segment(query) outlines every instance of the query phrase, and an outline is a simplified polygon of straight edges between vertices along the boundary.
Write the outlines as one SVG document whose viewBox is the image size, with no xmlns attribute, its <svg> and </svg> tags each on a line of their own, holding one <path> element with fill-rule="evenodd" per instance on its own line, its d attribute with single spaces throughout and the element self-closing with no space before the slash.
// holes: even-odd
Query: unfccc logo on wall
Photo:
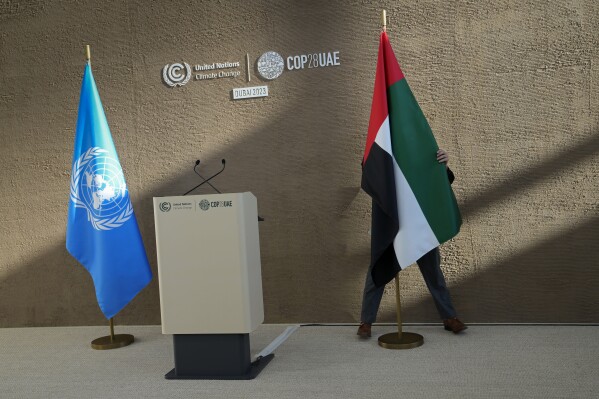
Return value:
<svg viewBox="0 0 599 399">
<path fill-rule="evenodd" d="M 165 65 L 163 69 L 163 79 L 166 84 L 171 87 L 182 86 L 186 84 L 191 78 L 192 74 L 191 68 L 189 64 L 184 62 L 183 64 L 179 63 L 169 64 Z"/>
</svg>

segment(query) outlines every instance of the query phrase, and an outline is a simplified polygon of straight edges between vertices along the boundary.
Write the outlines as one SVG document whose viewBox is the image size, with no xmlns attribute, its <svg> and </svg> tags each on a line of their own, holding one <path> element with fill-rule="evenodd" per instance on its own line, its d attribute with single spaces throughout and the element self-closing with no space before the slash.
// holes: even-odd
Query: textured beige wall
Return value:
<svg viewBox="0 0 599 399">
<path fill-rule="evenodd" d="M 191 169 L 196 158 L 202 158 L 207 175 L 226 157 L 228 170 L 214 181 L 222 191 L 252 191 L 259 199 L 259 212 L 267 219 L 260 226 L 266 322 L 352 322 L 358 320 L 362 286 L 369 258 L 370 200 L 359 188 L 361 159 L 369 115 L 378 40 L 380 10 L 385 7 L 391 20 L 389 33 L 398 58 L 441 146 L 448 150 L 457 178 L 454 187 L 465 219 L 461 235 L 443 246 L 444 270 L 459 312 L 467 322 L 599 322 L 599 257 L 597 253 L 599 213 L 599 4 L 595 0 L 565 1 L 179 1 L 0 1 L 0 326 L 85 325 L 106 323 L 97 307 L 89 274 L 65 251 L 65 229 L 71 159 L 85 44 L 91 44 L 95 77 L 124 170 L 155 276 L 156 271 L 152 197 L 182 193 L 198 181 Z M 191 83 L 172 90 L 161 82 L 161 67 L 172 62 L 242 61 L 247 51 L 254 61 L 268 49 L 285 55 L 340 50 L 341 67 L 286 73 L 269 84 L 269 98 L 231 102 L 230 89 L 249 85 L 243 77 Z M 416 267 L 401 273 L 403 312 L 406 321 L 433 321 L 438 318 Z M 117 322 L 128 324 L 156 324 L 160 322 L 157 278 L 117 316 Z M 379 321 L 394 320 L 394 298 L 391 285 L 381 308 Z M 263 84 L 253 69 L 252 84 Z"/>
</svg>

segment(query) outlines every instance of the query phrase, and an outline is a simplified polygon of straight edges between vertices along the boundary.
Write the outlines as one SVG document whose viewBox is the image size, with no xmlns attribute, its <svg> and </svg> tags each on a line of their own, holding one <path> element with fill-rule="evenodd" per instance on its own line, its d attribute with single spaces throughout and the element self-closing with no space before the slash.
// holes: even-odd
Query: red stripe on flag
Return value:
<svg viewBox="0 0 599 399">
<path fill-rule="evenodd" d="M 404 75 L 395 56 L 387 35 L 385 31 L 381 35 L 381 44 L 383 45 L 384 51 L 385 72 L 387 88 L 391 86 L 404 78 Z"/>
<path fill-rule="evenodd" d="M 375 83 L 368 131 L 363 163 L 365 163 L 380 127 L 388 115 L 387 92 L 387 88 L 404 78 L 404 75 L 400 68 L 392 49 L 386 32 L 382 32 L 380 38 L 375 79 Z"/>
</svg>

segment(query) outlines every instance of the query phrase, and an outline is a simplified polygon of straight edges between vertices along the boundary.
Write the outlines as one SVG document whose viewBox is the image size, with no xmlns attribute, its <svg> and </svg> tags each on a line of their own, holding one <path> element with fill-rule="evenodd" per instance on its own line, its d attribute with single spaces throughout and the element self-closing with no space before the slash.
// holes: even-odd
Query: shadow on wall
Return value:
<svg viewBox="0 0 599 399">
<path fill-rule="evenodd" d="M 261 224 L 265 310 L 268 322 L 354 322 L 359 314 L 360 292 L 352 292 L 341 276 L 362 281 L 369 256 L 369 248 L 365 247 L 360 255 L 348 255 L 346 249 L 351 232 L 341 227 L 344 212 L 359 193 L 357 187 L 340 187 L 340 183 L 347 180 L 338 173 L 356 174 L 355 156 L 330 155 L 330 145 L 323 145 L 321 151 L 306 157 L 306 151 L 315 149 L 294 138 L 296 132 L 285 131 L 285 118 L 276 118 L 269 125 L 247 135 L 246 139 L 228 148 L 226 153 L 215 154 L 205 163 L 215 165 L 221 157 L 226 157 L 230 168 L 221 180 L 214 181 L 223 192 L 252 190 L 260 200 L 260 212 L 267 220 Z M 599 240 L 599 216 L 594 214 L 587 221 L 569 230 L 559 232 L 547 239 L 499 262 L 481 266 L 482 272 L 450 287 L 459 314 L 468 322 L 597 322 L 599 318 L 599 299 L 596 244 Z M 106 323 L 96 303 L 91 280 L 87 272 L 66 252 L 63 241 L 53 249 L 22 265 L 2 282 L 0 324 L 4 326 L 99 325 Z M 117 316 L 117 324 L 160 324 L 153 223 L 152 196 L 171 195 L 187 191 L 197 180 L 191 171 L 151 190 L 150 196 L 134 203 L 155 277 L 152 283 Z M 536 184 L 599 154 L 599 135 L 596 134 L 542 163 L 517 174 L 506 182 L 484 192 L 461 206 L 465 220 L 513 194 L 509 188 Z M 402 309 L 404 320 L 412 322 L 434 320 L 438 318 L 430 297 Z M 298 187 L 297 182 L 287 177 L 296 173 L 307 173 L 310 186 Z M 264 156 L 260 151 L 272 141 L 281 141 L 280 151 Z M 311 174 L 321 174 L 319 159 L 329 159 L 328 173 L 316 180 Z M 382 311 L 378 321 L 395 321 L 394 313 Z M 307 121 L 316 116 L 318 109 L 308 111 Z M 288 142 L 298 142 L 291 151 Z M 259 151 L 249 151 L 249 143 Z"/>
<path fill-rule="evenodd" d="M 490 206 L 495 203 L 501 202 L 516 194 L 519 189 L 523 187 L 529 187 L 548 179 L 557 179 L 559 174 L 570 168 L 580 165 L 587 161 L 596 157 L 599 152 L 599 131 L 572 146 L 561 151 L 555 155 L 533 167 L 527 168 L 511 176 L 502 183 L 488 190 L 484 191 L 462 205 L 461 210 L 464 219 L 470 218 L 483 211 Z"/>
<path fill-rule="evenodd" d="M 218 110 L 209 100 L 202 109 L 207 120 L 198 123 L 177 112 L 182 101 L 158 103 L 161 113 L 170 105 L 172 126 L 222 128 L 226 119 L 235 112 L 241 125 L 251 126 L 240 141 L 228 143 L 222 152 L 185 159 L 176 152 L 188 150 L 174 131 L 163 129 L 164 143 L 173 143 L 173 156 L 165 170 L 173 170 L 172 163 L 189 165 L 181 175 L 165 174 L 164 180 L 132 198 L 155 278 L 116 318 L 117 324 L 160 324 L 152 197 L 182 194 L 199 181 L 192 169 L 196 157 L 202 157 L 202 174 L 218 168 L 221 158 L 227 158 L 227 170 L 213 182 L 223 192 L 253 191 L 259 201 L 260 214 L 267 220 L 260 225 L 263 282 L 266 322 L 357 322 L 365 271 L 369 261 L 369 198 L 359 193 L 361 156 L 367 128 L 376 53 L 377 28 L 363 18 L 371 14 L 376 21 L 380 12 L 378 4 L 364 5 L 359 16 L 339 11 L 337 4 L 268 4 L 264 11 L 265 33 L 308 36 L 323 49 L 338 47 L 340 37 L 349 37 L 341 51 L 355 58 L 353 67 L 331 75 L 326 69 L 285 72 L 286 88 L 266 99 L 229 103 Z M 598 236 L 596 213 L 582 223 L 495 263 L 476 265 L 480 273 L 451 286 L 457 308 L 466 321 L 527 321 L 580 322 L 599 321 L 598 309 L 590 305 L 599 302 L 596 244 Z M 0 282 L 0 326 L 105 325 L 88 273 L 67 253 L 62 239 L 47 250 L 30 254 L 31 258 L 18 262 Z M 515 174 L 503 182 L 461 202 L 465 223 L 474 216 L 519 194 L 520 188 L 538 184 L 592 159 L 599 153 L 599 135 L 595 135 L 560 152 L 556 157 Z M 134 120 L 150 120 L 140 131 L 153 132 L 169 125 L 152 113 L 157 103 L 137 66 L 157 61 L 143 56 L 132 70 Z M 192 18 L 196 35 L 195 13 L 212 14 L 212 27 L 238 16 L 238 9 L 225 10 L 203 1 L 194 12 L 175 11 L 171 16 Z M 405 321 L 432 321 L 438 317 L 428 296 L 404 309 Z M 372 28 L 372 48 L 358 50 L 352 36 Z M 135 149 L 140 171 L 151 170 L 147 154 Z M 285 35 L 284 40 L 273 35 L 267 43 L 297 43 L 295 38 Z M 103 28 L 86 33 L 99 42 L 111 40 L 110 36 L 99 35 Z M 128 17 L 142 25 L 155 11 Z M 204 51 L 195 36 L 187 49 L 198 54 Z M 255 122 L 267 108 L 273 116 L 261 125 Z M 183 112 L 198 112 L 198 103 L 189 102 Z M 148 139 L 144 151 L 169 151 L 163 147 L 147 148 L 153 143 Z M 196 102 L 204 96 L 198 90 L 187 97 Z M 394 320 L 394 315 L 382 313 L 380 320 Z M 189 146 L 203 137 L 186 137 Z M 60 223 L 67 218 L 59 215 L 51 221 Z M 39 42 L 58 46 L 62 43 L 51 43 L 41 37 Z M 211 193 L 206 186 L 197 193 Z M 323 107 L 324 100 L 335 104 Z M 474 254 L 479 261 L 485 254 Z M 285 21 L 282 30 L 277 21 Z M 219 32 L 213 38 L 222 40 Z"/>
<path fill-rule="evenodd" d="M 227 145 L 226 149 L 202 160 L 202 165 L 218 168 L 221 158 L 227 158 L 227 170 L 213 182 L 223 192 L 253 191 L 259 201 L 259 212 L 267 220 L 260 225 L 263 283 L 267 322 L 354 322 L 358 316 L 364 274 L 370 258 L 367 233 L 370 222 L 368 199 L 359 195 L 361 153 L 366 134 L 373 76 L 363 85 L 356 84 L 361 68 L 349 69 L 344 74 L 328 75 L 325 69 L 287 74 L 295 89 L 287 88 L 285 103 L 265 124 L 248 131 L 241 140 Z M 597 310 L 580 305 L 576 311 L 568 307 L 586 299 L 596 304 L 597 257 L 592 249 L 597 237 L 595 214 L 588 222 L 527 249 L 522 253 L 495 264 L 485 265 L 481 274 L 452 287 L 457 307 L 467 320 L 481 314 L 491 321 L 532 321 L 542 309 L 550 321 L 597 321 Z M 11 267 L 13 271 L 0 281 L 0 326 L 102 325 L 106 323 L 96 303 L 92 282 L 87 272 L 66 251 L 63 240 L 49 250 Z M 186 172 L 178 176 L 165 176 L 167 180 L 134 197 L 134 206 L 155 278 L 116 318 L 117 324 L 160 324 L 152 197 L 184 193 L 198 181 L 192 170 L 194 159 L 182 159 L 175 154 L 173 162 L 190 165 Z M 590 139 L 563 151 L 556 157 L 519 173 L 461 205 L 465 220 L 516 194 L 517 187 L 536 184 L 597 155 L 599 151 L 599 137 L 596 133 Z M 348 19 L 341 24 L 329 24 L 331 16 L 337 14 L 332 6 L 329 12 L 319 11 L 312 17 L 319 19 L 315 26 L 322 48 L 335 48 L 335 36 L 328 29 L 347 29 L 351 35 L 354 22 Z M 234 111 L 252 119 L 261 109 L 248 101 L 234 103 L 213 113 L 207 123 L 214 129 Z M 405 320 L 436 320 L 434 309 L 427 298 L 405 310 Z M 305 33 L 307 13 L 311 7 L 297 7 L 297 18 L 290 18 L 284 31 Z M 355 51 L 356 59 L 376 60 L 376 34 L 373 34 L 373 47 L 366 52 Z M 133 108 L 141 120 L 147 103 L 140 101 Z M 137 80 L 134 88 L 137 100 L 147 95 Z M 306 101 L 307 98 L 334 101 L 335 106 L 323 109 L 321 101 Z M 365 204 L 357 209 L 352 204 L 364 200 Z M 165 139 L 177 133 L 164 131 Z M 211 193 L 205 185 L 199 193 Z M 558 302 L 548 304 L 548 297 Z M 160 152 L 163 148 L 145 149 Z M 181 116 L 174 111 L 173 120 Z M 142 162 L 153 162 L 146 157 Z"/>
<path fill-rule="evenodd" d="M 467 322 L 482 322 L 563 323 L 595 323 L 599 321 L 599 309 L 596 305 L 599 301 L 599 274 L 596 267 L 598 258 L 596 248 L 599 237 L 599 216 L 595 216 L 574 228 L 558 232 L 553 236 L 512 256 L 498 262 L 482 266 L 483 271 L 457 284 L 450 286 L 454 304 L 459 315 Z M 412 305 L 402 307 L 402 317 L 411 322 L 428 322 L 440 319 L 429 296 Z M 393 322 L 396 316 L 394 312 L 381 312 L 379 321 Z"/>
<path fill-rule="evenodd" d="M 213 153 L 208 160 L 199 153 L 190 160 L 175 154 L 171 163 L 188 163 L 189 169 L 179 176 L 165 175 L 165 181 L 147 189 L 140 195 L 133 194 L 134 207 L 155 278 L 115 319 L 117 324 L 160 324 L 152 196 L 179 195 L 197 184 L 198 178 L 191 170 L 197 155 L 203 158 L 202 165 L 219 166 L 221 158 L 227 158 L 227 170 L 213 182 L 223 192 L 252 191 L 259 200 L 260 214 L 267 219 L 260 227 L 264 294 L 266 301 L 265 312 L 270 322 L 306 318 L 306 308 L 321 315 L 334 314 L 347 305 L 335 299 L 335 290 L 330 290 L 329 281 L 338 281 L 339 272 L 349 260 L 344 253 L 348 238 L 337 233 L 336 225 L 340 213 L 347 208 L 359 190 L 355 177 L 359 172 L 360 155 L 353 152 L 354 143 L 363 141 L 369 107 L 363 107 L 344 91 L 353 86 L 355 95 L 368 100 L 371 89 L 371 81 L 363 88 L 355 88 L 355 70 L 331 75 L 324 70 L 315 70 L 310 73 L 288 72 L 294 88 L 279 94 L 286 104 L 264 124 L 248 131 L 239 142 L 234 142 L 220 153 Z M 66 252 L 64 240 L 56 240 L 51 248 L 13 265 L 0 282 L 0 326 L 101 325 L 107 323 L 97 305 L 90 275 Z M 331 13 L 338 11 L 331 5 L 329 11 L 302 6 L 296 8 L 297 18 L 290 18 L 285 27 L 286 34 L 300 33 L 305 36 L 306 17 L 318 28 L 309 33 L 316 38 L 321 48 L 336 48 L 336 34 L 331 34 L 331 29 L 342 29 L 327 23 Z M 219 129 L 232 112 L 238 112 L 250 120 L 256 118 L 257 102 L 277 108 L 276 96 L 274 92 L 268 99 L 232 103 L 214 112 L 202 123 L 212 129 Z M 132 105 L 133 119 L 145 119 L 144 111 L 153 122 L 151 106 L 157 102 L 146 93 L 140 81 L 134 81 L 135 98 L 141 101 Z M 334 99 L 336 112 L 324 113 L 318 101 L 305 101 L 306 98 Z M 176 132 L 165 129 L 162 133 L 166 142 L 179 143 Z M 160 108 L 172 105 L 174 122 L 178 122 L 180 104 L 161 104 Z M 375 60 L 376 48 L 374 44 L 365 60 Z M 286 14 L 289 7 L 282 6 L 268 11 Z M 331 298 L 324 307 L 320 305 L 323 291 Z M 146 151 L 162 152 L 165 148 L 146 148 Z M 205 186 L 198 194 L 212 192 Z M 137 165 L 142 170 L 152 170 L 146 165 Z M 331 85 L 321 84 L 326 79 L 335 83 Z M 141 162 L 153 162 L 147 155 Z M 143 74 L 133 67 L 133 74 Z M 361 264 L 368 262 L 365 254 Z M 330 262 L 322 268 L 322 261 Z"/>
<path fill-rule="evenodd" d="M 450 287 L 456 310 L 466 321 L 481 322 L 599 323 L 599 291 L 597 287 L 599 283 L 599 254 L 596 248 L 599 241 L 599 213 L 596 207 L 588 219 L 570 229 L 559 231 L 536 244 L 500 261 L 480 266 L 481 272 Z M 519 187 L 528 187 L 547 179 L 554 179 L 566 170 L 596 157 L 599 152 L 599 132 L 541 163 L 518 173 L 503 183 L 483 192 L 460 206 L 465 220 L 489 207 L 494 203 L 503 201 L 515 194 Z M 431 298 L 427 297 L 410 306 L 404 306 L 402 313 L 405 320 L 419 323 L 439 319 Z M 395 312 L 381 312 L 379 321 L 395 321 Z"/>
<path fill-rule="evenodd" d="M 347 130 L 337 129 L 344 116 L 341 111 L 336 116 L 324 115 L 316 102 L 305 105 L 299 92 L 296 98 L 289 102 L 287 111 L 270 120 L 268 124 L 248 133 L 243 139 L 227 147 L 226 152 L 216 153 L 201 162 L 207 167 L 199 171 L 205 176 L 220 165 L 220 158 L 227 158 L 227 171 L 212 182 L 223 192 L 251 191 L 259 198 L 260 214 L 267 219 L 260 225 L 264 297 L 281 299 L 266 301 L 265 314 L 282 314 L 288 321 L 305 317 L 306 304 L 316 306 L 328 281 L 338 278 L 337 270 L 344 265 L 335 264 L 334 254 L 328 253 L 327 247 L 343 251 L 347 238 L 335 233 L 338 215 L 352 202 L 359 188 L 339 187 L 359 172 L 359 158 L 338 144 L 346 140 Z M 13 272 L 0 282 L 0 326 L 102 325 L 106 322 L 97 305 L 90 275 L 67 253 L 63 239 L 52 249 L 16 267 Z M 149 190 L 142 199 L 134 199 L 134 207 L 155 278 L 115 319 L 118 324 L 160 324 L 152 196 L 182 195 L 200 180 L 192 171 L 194 160 L 177 160 L 190 165 L 187 172 Z M 302 120 L 290 130 L 287 115 L 302 107 Z M 329 302 L 332 310 L 343 309 L 344 304 L 334 302 L 334 291 Z M 206 185 L 193 194 L 212 193 Z M 324 259 L 331 261 L 326 268 L 319 265 Z M 314 273 L 321 282 L 314 287 Z M 326 314 L 326 306 L 320 313 Z"/>
</svg>

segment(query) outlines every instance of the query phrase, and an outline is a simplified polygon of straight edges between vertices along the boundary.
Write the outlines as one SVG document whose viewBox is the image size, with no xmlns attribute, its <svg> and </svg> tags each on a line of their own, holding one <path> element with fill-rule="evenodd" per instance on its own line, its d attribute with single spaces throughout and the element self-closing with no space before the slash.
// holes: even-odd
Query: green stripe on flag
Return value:
<svg viewBox="0 0 599 399">
<path fill-rule="evenodd" d="M 461 223 L 456 201 L 449 183 L 445 166 L 436 160 L 436 153 L 439 148 L 428 123 L 405 79 L 401 79 L 388 88 L 388 103 L 393 155 L 407 180 L 430 226 L 440 243 L 444 242 L 456 235 Z"/>
</svg>

